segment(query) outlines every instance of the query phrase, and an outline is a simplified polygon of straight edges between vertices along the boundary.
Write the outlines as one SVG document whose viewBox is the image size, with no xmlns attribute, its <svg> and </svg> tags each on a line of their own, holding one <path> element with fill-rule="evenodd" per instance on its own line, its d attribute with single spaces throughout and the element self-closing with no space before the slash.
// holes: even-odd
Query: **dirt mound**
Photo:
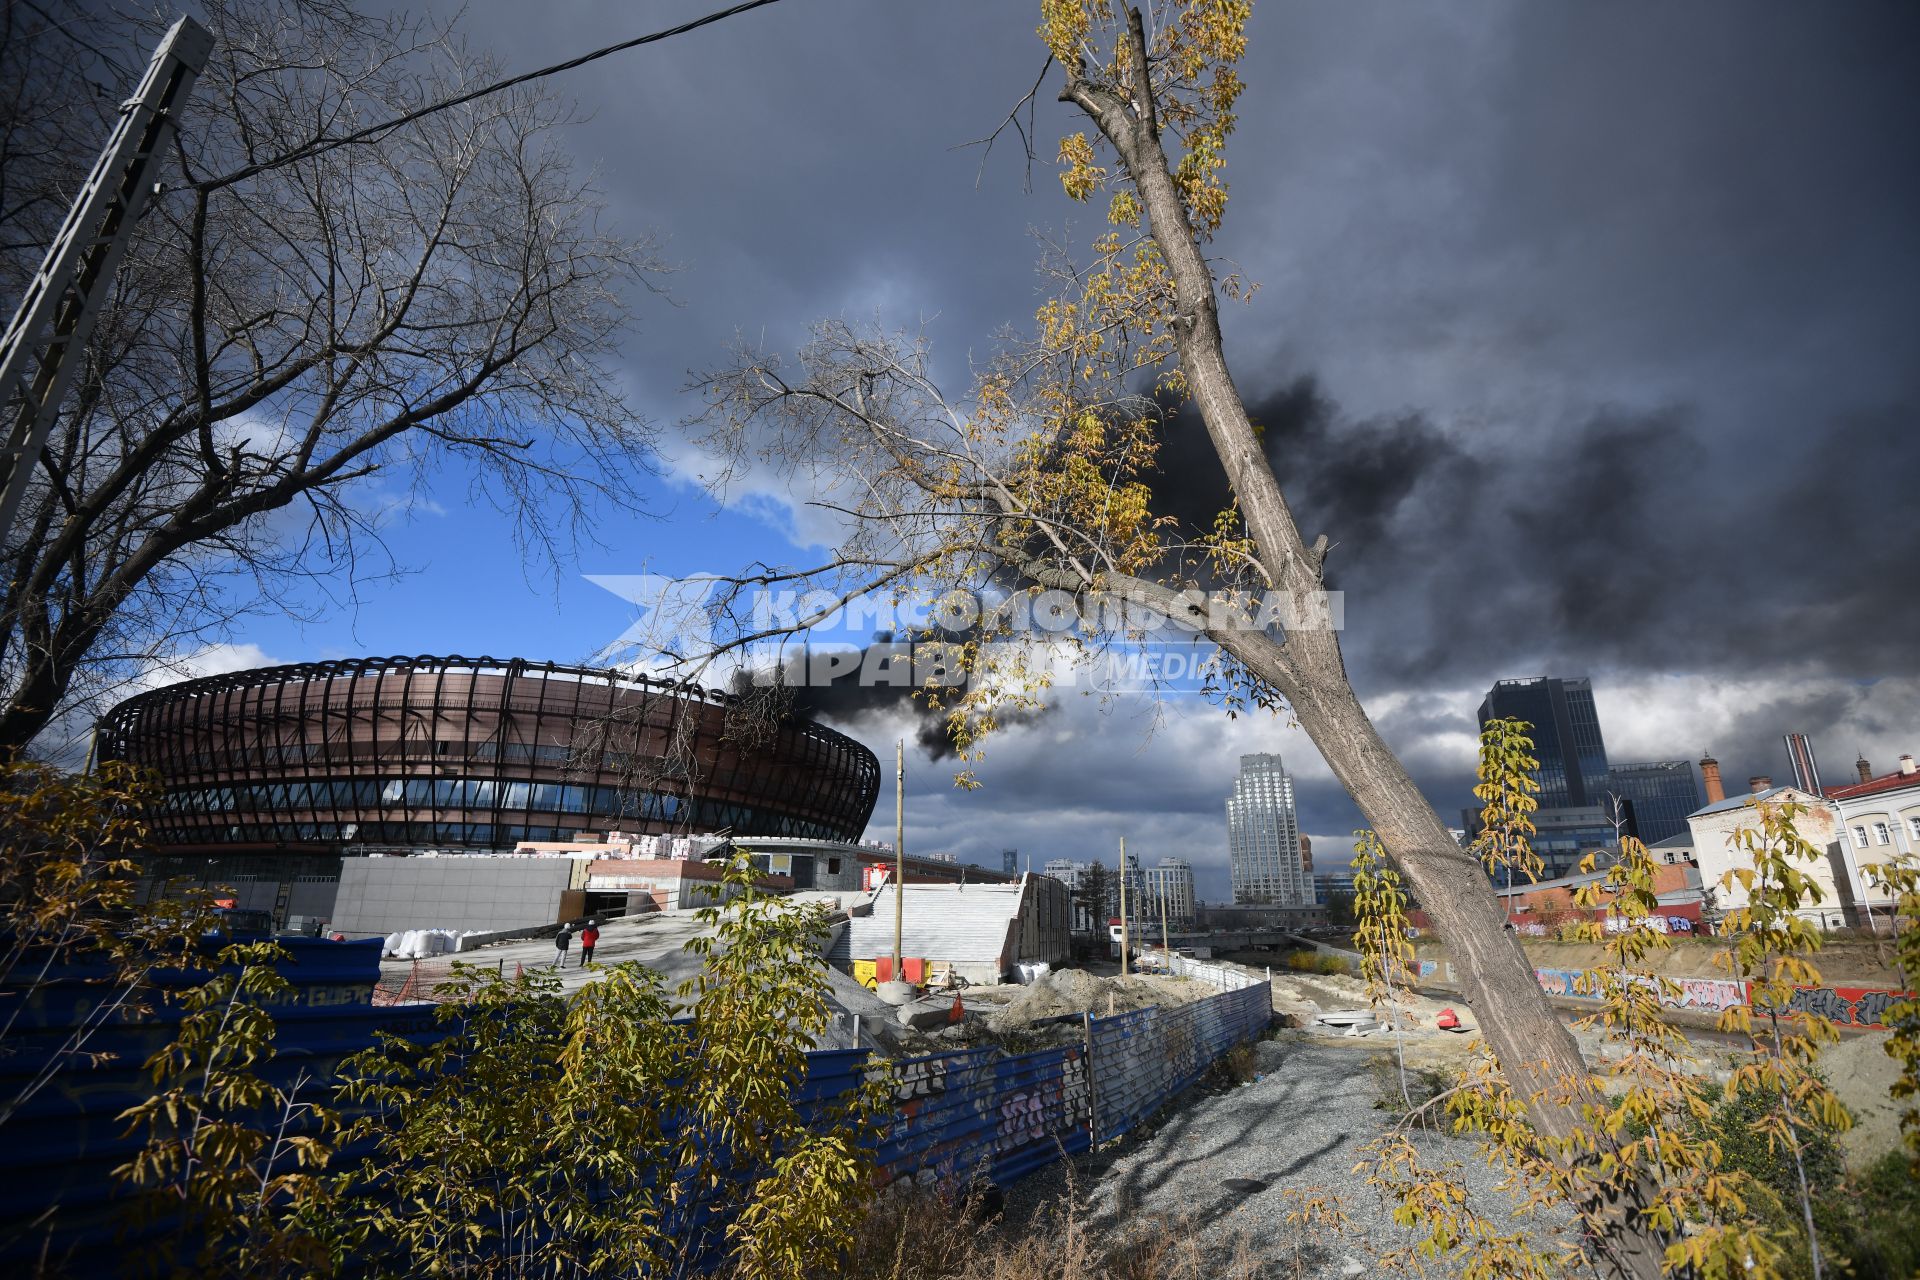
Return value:
<svg viewBox="0 0 1920 1280">
<path fill-rule="evenodd" d="M 987 1025 L 997 1033 L 1015 1032 L 1041 1019 L 1088 1013 L 1101 1016 L 1157 1005 L 1180 1005 L 1214 994 L 1214 988 L 1189 978 L 1148 975 L 1101 977 L 1079 970 L 1052 971 L 1018 993 L 1011 1001 L 991 1015 Z"/>
<path fill-rule="evenodd" d="M 1897 1148 L 1900 1142 L 1899 1117 L 1905 1102 L 1891 1098 L 1890 1090 L 1899 1077 L 1899 1064 L 1885 1052 L 1888 1037 L 1878 1032 L 1843 1038 L 1840 1043 L 1825 1048 L 1819 1060 L 1819 1069 L 1851 1114 L 1854 1124 L 1839 1140 L 1854 1167 L 1861 1168 L 1882 1153 Z"/>
</svg>

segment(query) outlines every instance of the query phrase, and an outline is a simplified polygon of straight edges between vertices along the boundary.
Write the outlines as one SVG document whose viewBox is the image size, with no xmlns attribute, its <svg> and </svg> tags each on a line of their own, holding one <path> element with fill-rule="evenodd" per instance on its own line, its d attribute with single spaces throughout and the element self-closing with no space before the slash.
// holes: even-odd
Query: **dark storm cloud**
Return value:
<svg viewBox="0 0 1920 1280">
<path fill-rule="evenodd" d="M 891 632 L 877 632 L 870 643 L 856 651 L 803 653 L 775 671 L 737 674 L 733 691 L 766 698 L 785 715 L 818 720 L 858 736 L 904 721 L 910 726 L 908 735 L 919 752 L 935 762 L 956 756 L 945 709 L 936 709 L 915 689 L 945 669 L 938 637 L 930 642 L 897 640 Z M 1008 730 L 1040 721 L 1047 709 L 1014 707 L 996 713 L 996 722 Z"/>
<path fill-rule="evenodd" d="M 1420 414 L 1352 421 L 1312 377 L 1300 377 L 1248 405 L 1305 535 L 1328 534 L 1330 586 L 1348 592 L 1348 648 L 1362 678 L 1400 687 L 1410 680 L 1477 676 L 1512 662 L 1543 661 L 1573 670 L 1619 663 L 1737 671 L 1805 659 L 1812 648 L 1839 671 L 1896 671 L 1920 622 L 1920 597 L 1886 588 L 1913 553 L 1905 490 L 1920 467 L 1920 412 L 1899 407 L 1826 424 L 1803 439 L 1716 456 L 1691 409 L 1600 410 L 1549 442 L 1522 449 L 1449 437 Z M 1162 493 L 1168 509 L 1192 524 L 1225 499 L 1220 468 L 1199 424 L 1185 412 L 1172 420 Z"/>
<path fill-rule="evenodd" d="M 1669 676 L 1732 692 L 1721 705 L 1652 703 L 1643 725 L 1608 727 L 1639 754 L 1718 754 L 1729 777 L 1785 772 L 1779 732 L 1813 732 L 1829 776 L 1845 773 L 1854 749 L 1911 732 L 1915 631 L 1913 477 L 1920 474 L 1920 93 L 1920 6 L 1893 0 L 1836 7 L 1746 0 L 1571 6 L 1490 1 L 1454 6 L 1263 4 L 1256 8 L 1238 130 L 1228 146 L 1232 202 L 1214 250 L 1264 288 L 1222 316 L 1237 377 L 1305 536 L 1328 535 L 1332 581 L 1347 594 L 1349 665 L 1387 733 L 1447 816 L 1466 800 L 1458 761 L 1417 745 L 1471 719 L 1478 690 L 1500 675 L 1591 674 L 1602 689 L 1646 688 Z M 709 366 L 736 331 L 781 350 L 822 314 L 927 326 L 951 386 L 998 325 L 1026 323 L 1034 305 L 1032 226 L 1082 242 L 1098 211 L 1067 205 L 1043 166 L 1030 197 L 1003 145 L 975 187 L 977 153 L 950 149 L 997 124 L 1040 67 L 1028 6 L 828 4 L 778 6 L 568 80 L 595 118 L 567 139 L 600 173 L 621 225 L 668 232 L 682 309 L 643 308 L 630 362 L 636 398 L 662 422 L 679 419 L 685 369 Z M 1229 758 L 1193 776 L 1129 726 L 1051 719 L 1030 732 L 1050 744 L 989 784 L 978 841 L 1017 818 L 1077 857 L 1097 806 L 1218 839 Z M 484 0 L 467 8 L 468 37 L 530 66 L 633 32 L 629 7 L 595 2 L 537 9 Z M 1190 528 L 1206 529 L 1226 499 L 1205 433 L 1183 415 L 1168 432 L 1158 496 Z M 1330 782 L 1301 774 L 1307 829 L 1344 831 L 1354 814 Z M 878 728 L 888 702 L 867 690 L 819 693 L 821 715 Z M 1076 124 L 1045 86 L 1035 121 L 1043 149 Z M 690 0 L 656 15 L 661 24 L 696 12 Z"/>
<path fill-rule="evenodd" d="M 1471 499 L 1477 469 L 1467 455 L 1420 414 L 1410 413 L 1369 421 L 1347 420 L 1313 375 L 1302 375 L 1271 394 L 1249 400 L 1247 407 L 1267 457 L 1309 542 L 1322 530 L 1339 543 L 1329 561 L 1329 585 L 1338 590 L 1339 562 L 1352 552 L 1382 545 L 1402 507 L 1417 490 L 1441 488 L 1459 499 Z M 1176 518 L 1183 533 L 1205 532 L 1230 501 L 1222 468 L 1196 411 L 1188 407 L 1175 412 L 1165 427 L 1158 475 L 1154 482 L 1156 511 Z"/>
</svg>

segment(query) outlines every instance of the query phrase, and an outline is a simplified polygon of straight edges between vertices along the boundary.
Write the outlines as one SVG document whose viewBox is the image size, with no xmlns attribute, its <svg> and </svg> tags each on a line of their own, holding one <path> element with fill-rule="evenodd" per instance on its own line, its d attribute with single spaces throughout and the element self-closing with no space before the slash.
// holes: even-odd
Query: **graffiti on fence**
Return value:
<svg viewBox="0 0 1920 1280">
<path fill-rule="evenodd" d="M 1665 1007 L 1716 1012 L 1747 1003 L 1746 983 L 1737 980 L 1697 978 L 1669 979 L 1640 975 L 1633 980 L 1641 985 L 1658 989 L 1659 1000 Z M 1560 969 L 1536 969 L 1536 976 L 1543 990 L 1551 996 L 1597 1001 L 1603 998 L 1598 975 L 1583 971 Z"/>
<path fill-rule="evenodd" d="M 1835 1022 L 1844 1024 L 1852 1022 L 1852 1006 L 1836 989 L 1828 987 L 1795 987 L 1787 1007 L 1791 1011 L 1828 1019 Z"/>
<path fill-rule="evenodd" d="M 1693 933 L 1695 924 L 1689 917 L 1682 915 L 1658 915 L 1629 917 L 1609 913 L 1604 920 L 1605 933 L 1612 934 L 1627 932 L 1643 925 L 1660 933 Z"/>
<path fill-rule="evenodd" d="M 1920 999 L 1917 995 L 1892 990 L 1846 986 L 1796 986 L 1786 1008 L 1790 1011 L 1824 1017 L 1840 1025 L 1863 1028 L 1886 1028 L 1889 1008 L 1901 1000 Z M 1634 980 L 1646 986 L 1659 985 L 1661 1004 L 1670 1008 L 1708 1012 L 1717 1012 L 1751 1003 L 1748 984 L 1742 980 L 1706 978 L 1661 979 L 1642 975 Z M 1534 970 L 1541 988 L 1550 996 L 1591 1000 L 1601 999 L 1597 975 L 1575 970 L 1542 968 Z"/>
<path fill-rule="evenodd" d="M 1747 985 L 1742 981 L 1724 979 L 1688 978 L 1678 980 L 1677 1000 L 1671 991 L 1663 992 L 1663 1003 L 1679 1008 L 1718 1012 L 1728 1008 L 1747 1004 Z"/>
<path fill-rule="evenodd" d="M 1542 989 L 1551 996 L 1587 999 L 1597 998 L 1584 971 L 1560 969 L 1535 969 L 1536 977 Z"/>
<path fill-rule="evenodd" d="M 1841 1025 L 1866 1028 L 1886 1028 L 1889 1009 L 1898 1002 L 1920 999 L 1919 994 L 1894 990 L 1845 986 L 1795 987 L 1788 1009 L 1823 1017 Z"/>
<path fill-rule="evenodd" d="M 1084 1052 L 1076 1050 L 1065 1061 L 1062 1082 L 1062 1107 L 1067 1117 L 1076 1118 L 1090 1115 L 1091 1092 L 1087 1058 Z"/>
<path fill-rule="evenodd" d="M 894 1099 L 905 1109 L 918 1110 L 913 1105 L 930 1098 L 943 1096 L 947 1090 L 948 1060 L 936 1057 L 911 1060 L 901 1065 L 893 1082 Z"/>
<path fill-rule="evenodd" d="M 1161 1043 L 1169 1078 L 1178 1078 L 1195 1070 L 1200 1055 L 1193 1023 L 1207 1012 L 1203 1005 L 1193 1016 L 1167 1019 Z"/>
<path fill-rule="evenodd" d="M 991 1148 L 996 1155 L 1016 1150 L 1047 1139 L 1050 1135 L 1048 1120 L 1049 1112 L 1057 1108 L 1060 1100 L 1060 1081 L 1048 1078 L 1003 1093 L 996 1110 L 996 1125 Z"/>
</svg>

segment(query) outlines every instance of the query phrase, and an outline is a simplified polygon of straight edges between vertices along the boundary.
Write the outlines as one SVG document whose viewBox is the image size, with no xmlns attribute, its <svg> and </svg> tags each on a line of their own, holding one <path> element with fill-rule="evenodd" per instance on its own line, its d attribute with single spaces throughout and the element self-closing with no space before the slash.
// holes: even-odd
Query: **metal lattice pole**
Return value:
<svg viewBox="0 0 1920 1280">
<path fill-rule="evenodd" d="M 134 96 L 122 105 L 117 123 L 0 342 L 0 395 L 18 403 L 0 459 L 0 545 L 8 541 L 40 452 L 44 447 L 144 202 L 154 189 L 156 163 L 214 43 L 210 32 L 184 15 L 165 33 Z"/>
</svg>

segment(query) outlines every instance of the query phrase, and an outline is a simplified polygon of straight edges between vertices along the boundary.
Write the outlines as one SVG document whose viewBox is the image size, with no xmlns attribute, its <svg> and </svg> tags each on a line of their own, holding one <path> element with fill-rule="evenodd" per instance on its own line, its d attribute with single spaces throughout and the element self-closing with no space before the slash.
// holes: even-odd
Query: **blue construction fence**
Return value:
<svg viewBox="0 0 1920 1280">
<path fill-rule="evenodd" d="M 1263 1031 L 1271 1019 L 1271 988 L 1261 982 L 1187 1003 L 1086 1020 L 1082 1042 L 1018 1055 L 980 1047 L 893 1063 L 894 1109 L 873 1134 L 883 1180 L 1009 1183 L 1055 1160 L 1123 1135 L 1196 1080 L 1226 1049 Z M 104 974 L 72 967 L 50 972 L 29 993 L 0 991 L 0 1024 L 11 1023 L 0 1062 L 0 1097 L 13 1098 L 57 1056 L 64 1061 L 0 1129 L 0 1273 L 10 1273 L 41 1256 L 60 1259 L 73 1273 L 119 1274 L 131 1243 L 120 1233 L 122 1203 L 113 1172 L 142 1142 L 116 1118 L 150 1093 L 144 1061 L 168 1041 L 179 1013 L 101 1021 L 94 1009 Z M 281 939 L 290 959 L 279 968 L 293 989 L 272 1011 L 277 1024 L 276 1057 L 258 1073 L 283 1088 L 299 1083 L 303 1099 L 330 1101 L 341 1062 L 387 1033 L 425 1044 L 447 1033 L 432 1004 L 374 1006 L 370 999 L 379 974 L 379 943 Z M 821 1050 L 808 1055 L 807 1076 L 795 1086 L 802 1108 L 820 1115 L 864 1079 L 872 1064 L 867 1050 Z M 76 1046 L 75 1028 L 95 1028 Z M 182 973 L 162 980 L 194 981 Z"/>
<path fill-rule="evenodd" d="M 984 1047 L 904 1060 L 894 1067 L 895 1109 L 878 1137 L 881 1174 L 887 1180 L 1011 1182 L 1063 1156 L 1078 1153 L 1127 1133 L 1200 1077 L 1227 1049 L 1264 1031 L 1272 1017 L 1271 988 L 1264 981 L 1178 1006 L 1154 1007 L 1085 1022 L 1089 1033 L 1083 1043 L 1012 1056 Z M 865 1051 L 829 1051 L 810 1055 L 810 1079 L 825 1097 L 853 1087 L 868 1065 Z"/>
<path fill-rule="evenodd" d="M 71 1270 L 113 1275 L 123 1270 L 122 1209 L 113 1170 L 130 1159 L 145 1140 L 117 1118 L 153 1092 L 145 1061 L 171 1041 L 182 1012 L 174 1007 L 131 1018 L 98 1007 L 117 993 L 104 966 L 68 963 L 39 968 L 30 956 L 15 967 L 16 979 L 31 973 L 32 983 L 0 992 L 0 1026 L 7 1028 L 0 1054 L 0 1100 L 29 1096 L 0 1128 L 0 1274 L 40 1256 L 68 1259 Z M 432 1004 L 376 1006 L 370 1002 L 379 971 L 381 941 L 344 942 L 289 937 L 277 940 L 289 959 L 276 967 L 292 988 L 269 1006 L 276 1025 L 275 1057 L 257 1070 L 262 1078 L 307 1100 L 328 1102 L 343 1059 L 372 1045 L 380 1031 L 425 1044 L 443 1035 Z M 156 987 L 178 987 L 204 980 L 206 971 L 161 970 L 151 976 Z"/>
</svg>

